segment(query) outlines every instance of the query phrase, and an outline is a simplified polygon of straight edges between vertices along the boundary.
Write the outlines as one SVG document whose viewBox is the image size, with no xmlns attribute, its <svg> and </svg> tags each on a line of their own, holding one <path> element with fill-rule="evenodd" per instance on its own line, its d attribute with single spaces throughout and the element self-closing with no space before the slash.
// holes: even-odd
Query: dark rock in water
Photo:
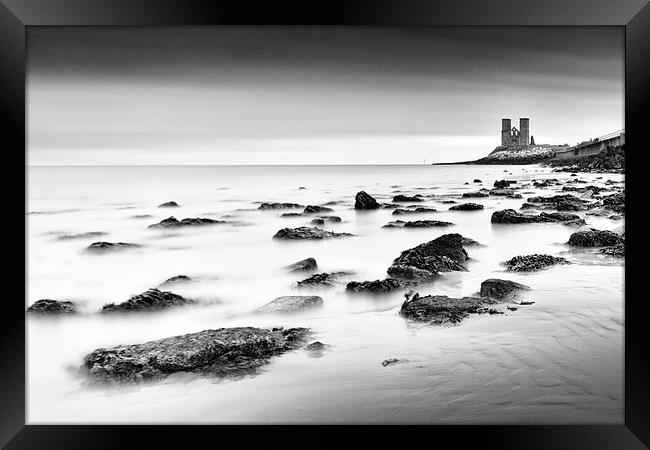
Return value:
<svg viewBox="0 0 650 450">
<path fill-rule="evenodd" d="M 392 266 L 388 269 L 388 273 L 392 278 L 407 279 L 430 279 L 435 277 L 439 272 L 458 271 L 465 271 L 464 263 L 468 257 L 467 253 L 462 246 L 462 236 L 459 234 L 446 234 L 436 239 L 402 252 L 400 256 L 394 260 Z"/>
<path fill-rule="evenodd" d="M 466 193 L 463 193 L 462 196 L 464 198 L 473 198 L 488 197 L 488 194 L 484 192 L 470 192 Z"/>
<path fill-rule="evenodd" d="M 301 213 L 284 213 L 280 215 L 282 216 L 280 217 L 300 217 L 304 215 Z"/>
<path fill-rule="evenodd" d="M 516 272 L 527 271 L 533 271 L 559 264 L 571 264 L 565 258 L 542 254 L 534 254 L 532 255 L 516 256 L 509 260 L 505 263 L 507 270 Z"/>
<path fill-rule="evenodd" d="M 160 208 L 178 207 L 180 206 L 177 202 L 173 201 L 168 201 L 170 202 L 166 202 L 159 205 L 157 206 Z"/>
<path fill-rule="evenodd" d="M 303 214 L 312 214 L 317 213 L 330 212 L 334 210 L 332 209 L 327 207 L 321 206 L 307 205 L 309 206 L 306 206 L 303 212 Z"/>
<path fill-rule="evenodd" d="M 70 234 L 62 234 L 56 237 L 59 240 L 72 240 L 79 239 L 94 238 L 104 236 L 109 233 L 103 232 L 84 232 L 86 233 Z"/>
<path fill-rule="evenodd" d="M 360 282 L 356 281 L 349 282 L 346 287 L 346 291 L 358 293 L 368 293 L 379 294 L 392 292 L 401 288 L 403 284 L 399 281 L 391 278 L 381 280 L 367 281 Z"/>
<path fill-rule="evenodd" d="M 420 202 L 424 201 L 421 195 L 419 194 L 412 196 L 400 195 L 402 194 L 395 196 L 394 196 L 392 201 L 395 202 Z"/>
<path fill-rule="evenodd" d="M 433 295 L 421 297 L 416 293 L 411 299 L 404 302 L 401 307 L 400 311 L 400 315 L 409 319 L 424 322 L 441 325 L 442 324 L 457 324 L 472 313 L 479 313 L 488 302 L 484 299 L 474 297 L 452 298 L 442 295 Z"/>
<path fill-rule="evenodd" d="M 162 283 L 161 283 L 159 287 L 165 287 L 172 286 L 185 283 L 192 281 L 192 280 L 189 276 L 183 275 L 179 275 L 171 277 Z"/>
<path fill-rule="evenodd" d="M 446 204 L 453 204 L 458 203 L 454 200 L 442 200 L 441 203 Z"/>
<path fill-rule="evenodd" d="M 469 211 L 474 210 L 479 210 L 484 209 L 484 206 L 480 204 L 474 203 L 464 203 L 462 204 L 456 205 L 449 208 L 449 210 Z"/>
<path fill-rule="evenodd" d="M 516 193 L 514 190 L 510 189 L 494 189 L 489 191 L 489 195 L 494 196 L 503 196 L 513 198 L 521 198 L 521 195 Z"/>
<path fill-rule="evenodd" d="M 578 231 L 572 234 L 569 239 L 568 244 L 572 246 L 585 247 L 596 247 L 615 246 L 613 245 L 624 243 L 625 239 L 620 235 L 611 231 L 601 230 L 592 230 Z"/>
<path fill-rule="evenodd" d="M 191 226 L 200 226 L 217 224 L 226 223 L 225 221 L 216 220 L 207 218 L 185 218 L 179 221 L 179 220 L 172 216 L 156 224 L 152 224 L 147 228 L 154 229 L 160 229 L 177 228 Z"/>
<path fill-rule="evenodd" d="M 256 311 L 262 313 L 287 313 L 298 312 L 313 308 L 322 306 L 324 300 L 319 296 L 283 296 L 275 299 L 269 303 L 257 309 Z"/>
<path fill-rule="evenodd" d="M 273 237 L 275 239 L 279 239 L 300 240 L 304 239 L 315 240 L 344 237 L 353 235 L 349 233 L 339 233 L 323 230 L 316 227 L 299 227 L 297 228 L 284 228 L 278 231 Z"/>
<path fill-rule="evenodd" d="M 138 219 L 149 218 L 153 217 L 152 215 L 148 214 L 138 214 L 140 215 L 135 215 L 131 216 L 131 218 Z"/>
<path fill-rule="evenodd" d="M 100 348 L 85 356 L 83 366 L 92 381 L 102 383 L 133 382 L 160 379 L 177 372 L 188 372 L 221 377 L 239 376 L 253 373 L 261 366 L 269 362 L 270 358 L 300 347 L 311 333 L 307 328 L 294 328 L 283 330 L 271 330 L 249 327 L 238 327 L 209 330 L 132 345 L 123 345 L 106 349 Z"/>
<path fill-rule="evenodd" d="M 508 280 L 494 279 L 488 279 L 481 283 L 480 295 L 482 298 L 501 299 L 508 298 L 522 290 L 530 290 L 528 286 Z"/>
<path fill-rule="evenodd" d="M 87 251 L 100 252 L 116 250 L 141 247 L 140 245 L 131 243 L 126 243 L 120 242 L 114 243 L 101 241 L 99 242 L 94 242 L 87 247 Z"/>
<path fill-rule="evenodd" d="M 311 257 L 309 257 L 285 267 L 285 270 L 292 272 L 309 271 L 317 269 L 317 263 L 315 259 Z"/>
<path fill-rule="evenodd" d="M 404 360 L 396 358 L 392 358 L 382 361 L 381 365 L 384 367 L 395 364 L 405 362 L 407 362 L 408 361 Z"/>
<path fill-rule="evenodd" d="M 521 306 L 526 306 L 531 305 L 535 303 L 534 301 L 520 301 L 519 304 Z"/>
<path fill-rule="evenodd" d="M 338 279 L 342 276 L 349 275 L 349 273 L 345 272 L 335 272 L 331 273 L 321 273 L 315 274 L 310 277 L 296 283 L 296 287 L 314 287 L 331 286 L 337 283 Z"/>
<path fill-rule="evenodd" d="M 264 202 L 266 203 L 261 203 L 258 209 L 263 210 L 291 209 L 302 208 L 305 206 L 300 204 L 292 203 L 268 203 Z"/>
<path fill-rule="evenodd" d="M 336 216 L 320 216 L 322 217 L 315 218 L 311 220 L 311 224 L 319 225 L 323 225 L 326 223 L 339 223 L 342 221 L 340 217 Z"/>
<path fill-rule="evenodd" d="M 430 220 L 404 221 L 398 220 L 396 221 L 392 221 L 382 227 L 387 228 L 422 228 L 441 227 L 445 227 L 453 225 L 452 223 L 448 222 L 434 220 Z"/>
<path fill-rule="evenodd" d="M 376 209 L 380 208 L 380 206 L 376 199 L 371 196 L 364 191 L 361 191 L 356 194 L 355 199 L 355 204 L 354 208 L 358 210 L 367 210 Z"/>
<path fill-rule="evenodd" d="M 27 308 L 27 312 L 33 314 L 67 314 L 76 313 L 76 311 L 73 303 L 69 301 L 62 301 L 47 299 L 42 299 L 37 301 Z"/>
<path fill-rule="evenodd" d="M 625 256 L 625 245 L 624 243 L 620 243 L 615 245 L 607 247 L 602 248 L 601 247 L 600 252 L 606 255 L 607 255 L 620 258 L 624 258 Z"/>
<path fill-rule="evenodd" d="M 617 194 L 613 194 L 603 198 L 602 201 L 605 208 L 612 210 L 619 213 L 624 213 L 625 209 L 625 198 L 624 194 L 618 193 Z"/>
<path fill-rule="evenodd" d="M 470 238 L 465 237 L 461 237 L 461 244 L 464 246 L 480 246 L 483 244 L 481 244 L 477 241 Z"/>
<path fill-rule="evenodd" d="M 505 180 L 501 180 L 499 181 L 495 181 L 494 184 L 494 188 L 497 189 L 505 189 L 509 187 L 511 183 L 512 184 L 516 184 L 518 182 L 514 181 Z"/>
<path fill-rule="evenodd" d="M 411 210 L 399 208 L 395 209 L 392 214 L 395 215 L 415 214 L 436 212 L 436 209 L 432 208 L 422 207 L 418 207 L 416 208 Z"/>
<path fill-rule="evenodd" d="M 101 313 L 120 312 L 143 311 L 159 310 L 170 307 L 183 306 L 194 303 L 194 301 L 168 291 L 161 291 L 157 289 L 150 289 L 145 292 L 134 296 L 122 303 L 116 305 L 112 303 L 103 306 Z"/>
<path fill-rule="evenodd" d="M 318 352 L 323 351 L 329 348 L 329 345 L 323 343 L 319 341 L 315 341 L 305 346 L 304 349 L 305 350 L 313 352 Z"/>
<path fill-rule="evenodd" d="M 476 183 L 481 183 L 483 182 L 479 179 L 474 179 L 473 182 Z"/>
<path fill-rule="evenodd" d="M 556 222 L 560 222 L 575 221 L 579 222 L 583 220 L 578 215 L 566 213 L 549 213 L 543 212 L 539 215 L 523 214 L 511 209 L 502 210 L 494 212 L 491 218 L 492 223 L 514 224 L 525 223 Z"/>
</svg>

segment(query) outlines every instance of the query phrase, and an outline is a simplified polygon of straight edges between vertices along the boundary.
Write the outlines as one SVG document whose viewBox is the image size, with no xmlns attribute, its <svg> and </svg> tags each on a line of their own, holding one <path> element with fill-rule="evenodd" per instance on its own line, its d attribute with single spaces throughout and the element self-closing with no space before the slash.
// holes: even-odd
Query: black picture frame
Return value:
<svg viewBox="0 0 650 450">
<path fill-rule="evenodd" d="M 460 0 L 445 2 L 418 0 L 307 0 L 261 2 L 222 0 L 0 0 L 0 96 L 4 150 L 3 202 L 7 216 L 1 223 L 2 235 L 13 247 L 5 259 L 5 295 L 2 301 L 0 392 L 0 444 L 9 449 L 30 449 L 177 448 L 195 445 L 224 445 L 229 441 L 237 445 L 333 447 L 350 442 L 339 433 L 356 434 L 369 447 L 373 441 L 396 445 L 416 445 L 417 440 L 437 446 L 449 441 L 456 447 L 472 444 L 473 448 L 564 449 L 640 449 L 650 447 L 650 355 L 648 351 L 647 298 L 641 295 L 640 282 L 625 271 L 625 423 L 620 425 L 434 426 L 358 426 L 245 427 L 241 426 L 61 426 L 25 425 L 25 326 L 24 303 L 18 300 L 27 287 L 26 244 L 20 246 L 18 236 L 25 238 L 25 223 L 16 219 L 25 212 L 26 186 L 26 65 L 25 48 L 27 26 L 90 26 L 242 25 L 246 24 L 412 26 L 615 26 L 625 28 L 625 119 L 627 148 L 626 157 L 626 202 L 630 202 L 626 212 L 626 232 L 636 245 L 626 247 L 626 266 L 634 268 L 646 245 L 640 231 L 642 221 L 633 218 L 642 211 L 643 153 L 650 150 L 643 140 L 648 133 L 650 101 L 650 7 L 647 0 Z M 25 284 L 19 284 L 21 265 L 25 270 Z"/>
</svg>

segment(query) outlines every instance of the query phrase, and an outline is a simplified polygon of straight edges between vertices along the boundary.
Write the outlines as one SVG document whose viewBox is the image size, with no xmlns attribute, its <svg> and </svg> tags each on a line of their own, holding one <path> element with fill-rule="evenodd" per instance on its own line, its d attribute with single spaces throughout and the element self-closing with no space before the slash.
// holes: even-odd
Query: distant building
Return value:
<svg viewBox="0 0 650 450">
<path fill-rule="evenodd" d="M 502 118 L 501 143 L 502 147 L 512 148 L 513 147 L 522 147 L 530 145 L 535 142 L 530 140 L 529 119 L 527 118 L 520 118 L 520 126 L 518 130 L 516 127 L 511 127 L 511 119 Z"/>
</svg>

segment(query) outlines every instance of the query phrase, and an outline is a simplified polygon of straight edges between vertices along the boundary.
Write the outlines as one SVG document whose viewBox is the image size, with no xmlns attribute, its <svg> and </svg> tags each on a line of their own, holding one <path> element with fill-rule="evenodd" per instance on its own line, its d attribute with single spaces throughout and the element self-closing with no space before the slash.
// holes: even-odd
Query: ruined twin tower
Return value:
<svg viewBox="0 0 650 450">
<path fill-rule="evenodd" d="M 534 139 L 531 135 L 529 138 L 529 118 L 520 118 L 520 126 L 518 130 L 516 127 L 511 127 L 511 119 L 502 118 L 501 142 L 502 147 L 519 147 L 523 146 L 534 145 Z"/>
</svg>

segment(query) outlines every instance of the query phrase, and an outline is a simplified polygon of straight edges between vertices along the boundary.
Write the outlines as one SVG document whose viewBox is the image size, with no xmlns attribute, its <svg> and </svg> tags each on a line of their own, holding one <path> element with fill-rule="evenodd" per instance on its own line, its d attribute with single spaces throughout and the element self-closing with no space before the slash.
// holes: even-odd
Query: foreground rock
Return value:
<svg viewBox="0 0 650 450">
<path fill-rule="evenodd" d="M 445 227 L 452 226 L 453 223 L 441 221 L 434 220 L 430 220 L 404 221 L 399 220 L 390 222 L 383 226 L 383 228 L 422 228 L 441 227 Z"/>
<path fill-rule="evenodd" d="M 296 272 L 316 270 L 318 266 L 316 261 L 313 257 L 309 257 L 285 267 L 285 270 L 292 272 Z"/>
<path fill-rule="evenodd" d="M 483 298 L 496 299 L 501 300 L 506 299 L 515 295 L 521 291 L 530 289 L 528 286 L 508 280 L 494 279 L 488 279 L 481 283 L 480 296 Z"/>
<path fill-rule="evenodd" d="M 76 313 L 76 311 L 73 303 L 69 301 L 62 301 L 47 299 L 42 299 L 37 301 L 29 307 L 27 308 L 27 312 L 33 314 L 67 314 Z"/>
<path fill-rule="evenodd" d="M 265 305 L 257 309 L 256 311 L 262 313 L 289 313 L 298 312 L 322 306 L 324 300 L 319 296 L 283 296 L 277 298 Z"/>
<path fill-rule="evenodd" d="M 486 305 L 492 303 L 484 299 L 475 297 L 452 298 L 442 295 L 433 295 L 421 297 L 416 293 L 411 299 L 404 302 L 401 307 L 400 311 L 400 315 L 409 319 L 438 325 L 449 324 L 457 324 L 472 313 L 480 313 L 484 311 Z"/>
<path fill-rule="evenodd" d="M 253 373 L 261 366 L 269 362 L 270 358 L 300 347 L 306 340 L 310 333 L 309 329 L 304 328 L 276 329 L 271 330 L 249 327 L 238 327 L 209 330 L 132 345 L 125 345 L 104 349 L 98 349 L 85 356 L 83 366 L 92 381 L 102 383 L 135 382 L 160 379 L 177 372 L 189 372 L 221 377 L 238 376 Z"/>
<path fill-rule="evenodd" d="M 349 282 L 346 287 L 346 291 L 357 293 L 368 293 L 377 294 L 390 293 L 403 287 L 402 283 L 398 280 L 390 278 L 381 280 L 367 281 L 360 282 L 356 281 Z"/>
<path fill-rule="evenodd" d="M 507 270 L 516 272 L 540 270 L 554 265 L 563 264 L 571 264 L 565 258 L 542 254 L 534 254 L 532 255 L 516 256 L 505 262 Z"/>
<path fill-rule="evenodd" d="M 153 229 L 161 229 L 178 228 L 192 226 L 200 226 L 217 224 L 226 223 L 225 221 L 216 220 L 207 218 L 185 218 L 179 221 L 179 220 L 172 216 L 171 217 L 164 219 L 160 222 L 155 224 L 150 225 L 148 228 Z"/>
<path fill-rule="evenodd" d="M 491 218 L 492 223 L 512 224 L 527 223 L 560 222 L 584 223 L 584 220 L 575 214 L 565 213 L 549 213 L 543 212 L 539 215 L 525 214 L 516 211 L 512 209 L 507 209 L 494 212 Z"/>
<path fill-rule="evenodd" d="M 616 233 L 609 231 L 591 229 L 589 230 L 578 231 L 572 234 L 569 239 L 568 244 L 572 246 L 585 247 L 598 247 L 613 246 L 619 244 L 624 243 L 625 239 L 624 237 Z"/>
<path fill-rule="evenodd" d="M 400 256 L 395 259 L 387 271 L 390 277 L 399 279 L 420 280 L 433 279 L 439 272 L 458 271 L 466 270 L 464 264 L 468 257 L 467 253 L 462 245 L 463 237 L 459 234 L 446 234 L 436 239 L 402 252 Z"/>
<path fill-rule="evenodd" d="M 150 289 L 145 292 L 134 296 L 124 302 L 117 305 L 113 303 L 104 305 L 101 311 L 102 313 L 121 312 L 144 311 L 148 311 L 165 309 L 171 307 L 183 306 L 194 303 L 194 301 L 168 291 L 161 291 L 157 289 Z"/>
<path fill-rule="evenodd" d="M 449 208 L 449 210 L 470 211 L 476 210 L 480 210 L 484 209 L 484 206 L 480 204 L 474 203 L 464 203 L 462 204 L 456 205 Z"/>
<path fill-rule="evenodd" d="M 278 231 L 273 237 L 274 239 L 297 240 L 317 240 L 353 236 L 351 233 L 338 233 L 325 230 L 315 227 L 300 227 L 296 228 L 284 228 Z"/>
<path fill-rule="evenodd" d="M 304 208 L 304 205 L 302 205 L 294 203 L 266 203 L 266 202 L 261 204 L 257 209 L 264 210 L 290 209 L 303 208 Z"/>
<path fill-rule="evenodd" d="M 355 204 L 354 208 L 357 210 L 368 210 L 379 209 L 380 206 L 376 199 L 371 196 L 364 191 L 361 191 L 356 194 L 355 199 Z"/>
<path fill-rule="evenodd" d="M 99 242 L 95 242 L 89 245 L 87 248 L 88 251 L 100 253 L 101 252 L 112 251 L 124 249 L 134 248 L 141 247 L 137 244 L 120 242 L 114 243 L 101 241 Z"/>
<path fill-rule="evenodd" d="M 166 208 L 177 207 L 181 206 L 176 202 L 174 201 L 171 201 L 163 203 L 157 206 L 160 208 Z"/>
</svg>

